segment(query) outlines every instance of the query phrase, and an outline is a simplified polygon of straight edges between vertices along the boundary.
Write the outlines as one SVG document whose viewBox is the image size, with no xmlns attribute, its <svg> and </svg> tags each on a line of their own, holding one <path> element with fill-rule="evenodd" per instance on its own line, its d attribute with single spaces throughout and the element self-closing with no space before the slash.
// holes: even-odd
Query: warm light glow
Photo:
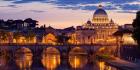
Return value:
<svg viewBox="0 0 140 70">
<path fill-rule="evenodd" d="M 17 65 L 20 69 L 30 69 L 31 66 L 33 61 L 32 62 L 33 55 L 30 49 L 26 48 L 23 47 L 23 48 L 17 50 L 16 53 L 15 57 L 17 58 L 15 60 Z"/>
<path fill-rule="evenodd" d="M 52 54 L 46 54 L 46 56 L 43 56 L 42 61 L 43 66 L 48 69 L 53 70 L 55 70 L 60 64 L 60 55 Z"/>
<path fill-rule="evenodd" d="M 99 52 L 102 51 L 106 50 L 105 49 L 105 47 L 103 47 L 99 49 Z"/>
<path fill-rule="evenodd" d="M 36 43 L 36 37 L 34 37 L 27 39 L 26 37 L 26 43 Z"/>
<path fill-rule="evenodd" d="M 76 39 L 76 34 L 74 33 L 70 35 L 72 36 L 71 37 L 68 41 L 68 43 L 73 44 L 78 44 L 78 41 Z"/>
<path fill-rule="evenodd" d="M 100 70 L 104 70 L 105 68 L 105 62 L 99 62 L 99 66 Z"/>
<path fill-rule="evenodd" d="M 116 41 L 116 39 L 115 38 L 111 38 L 106 41 L 110 43 L 115 43 Z"/>
<path fill-rule="evenodd" d="M 20 36 L 20 37 L 17 38 L 19 39 L 13 39 L 13 43 L 26 43 L 26 38 L 24 36 Z"/>
<path fill-rule="evenodd" d="M 51 47 L 47 48 L 43 51 L 42 57 L 42 60 L 41 60 L 44 67 L 50 70 L 55 70 L 60 64 L 60 55 L 59 51 L 55 48 Z"/>
<path fill-rule="evenodd" d="M 132 38 L 132 34 L 124 34 L 122 38 L 123 40 L 123 44 L 128 45 L 136 45 L 137 44 L 135 40 Z"/>
<path fill-rule="evenodd" d="M 85 49 L 78 47 L 76 47 L 72 49 L 69 53 L 69 59 L 70 65 L 74 68 L 82 68 L 87 62 L 87 54 L 86 50 L 83 50 Z"/>
<path fill-rule="evenodd" d="M 11 43 L 12 41 L 11 42 L 12 38 L 12 34 L 14 33 L 5 31 L 0 31 L 0 43 Z"/>
<path fill-rule="evenodd" d="M 104 63 L 106 62 L 99 61 L 101 62 L 98 62 L 99 68 L 101 70 L 112 70 L 114 69 L 110 69 L 112 68 Z"/>
<path fill-rule="evenodd" d="M 86 66 L 87 61 L 87 57 L 85 56 L 77 55 L 73 56 L 75 55 L 69 55 L 69 60 L 70 64 L 72 67 L 73 68 L 77 69 L 75 68 L 82 68 L 85 64 Z"/>
<path fill-rule="evenodd" d="M 48 33 L 50 34 L 48 34 L 44 36 L 43 37 L 43 41 L 42 42 L 46 44 L 51 44 L 55 45 L 57 40 L 54 34 Z"/>
</svg>

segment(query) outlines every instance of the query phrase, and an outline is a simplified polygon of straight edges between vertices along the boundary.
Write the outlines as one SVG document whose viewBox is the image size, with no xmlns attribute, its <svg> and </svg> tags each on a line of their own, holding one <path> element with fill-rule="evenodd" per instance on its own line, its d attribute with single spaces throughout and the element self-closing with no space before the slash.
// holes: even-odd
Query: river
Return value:
<svg viewBox="0 0 140 70">
<path fill-rule="evenodd" d="M 68 56 L 69 58 L 62 59 L 59 52 L 52 50 L 48 51 L 43 51 L 42 55 L 40 56 L 42 57 L 33 57 L 33 54 L 28 50 L 23 50 L 23 48 L 21 53 L 21 50 L 17 51 L 15 57 L 9 57 L 1 55 L 0 58 L 0 70 L 120 70 L 116 68 L 109 65 L 102 61 L 100 61 L 96 59 L 89 59 L 89 57 L 88 56 L 76 53 L 77 54 L 71 54 Z M 48 48 L 47 50 L 49 50 Z"/>
</svg>

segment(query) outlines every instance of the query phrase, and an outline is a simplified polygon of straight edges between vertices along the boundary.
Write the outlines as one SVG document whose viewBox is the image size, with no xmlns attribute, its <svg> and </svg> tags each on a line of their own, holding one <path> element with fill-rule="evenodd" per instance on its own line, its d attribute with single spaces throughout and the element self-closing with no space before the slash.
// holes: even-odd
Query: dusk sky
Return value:
<svg viewBox="0 0 140 70">
<path fill-rule="evenodd" d="M 32 18 L 38 20 L 40 25 L 46 24 L 46 26 L 50 25 L 55 28 L 63 28 L 71 26 L 75 26 L 84 24 L 87 20 L 92 19 L 93 15 L 93 14 L 100 4 L 104 6 L 103 7 L 106 11 L 107 12 L 110 19 L 112 18 L 115 22 L 115 23 L 120 24 L 132 23 L 132 22 L 136 15 L 135 16 L 136 11 L 140 10 L 140 0 L 0 0 L 0 19 L 6 19 L 4 20 L 11 19 L 19 19 Z"/>
</svg>

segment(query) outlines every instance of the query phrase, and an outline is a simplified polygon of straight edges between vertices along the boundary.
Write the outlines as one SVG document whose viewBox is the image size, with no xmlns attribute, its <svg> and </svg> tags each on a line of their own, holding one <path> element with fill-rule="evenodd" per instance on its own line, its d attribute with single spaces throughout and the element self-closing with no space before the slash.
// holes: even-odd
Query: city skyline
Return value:
<svg viewBox="0 0 140 70">
<path fill-rule="evenodd" d="M 140 23 L 140 0 L 1 0 L 0 3 L 0 66 L 1 70 L 139 70 L 140 68 Z"/>
<path fill-rule="evenodd" d="M 103 7 L 107 12 L 109 17 L 113 19 L 115 23 L 123 25 L 122 24 L 132 23 L 134 18 L 135 18 L 135 14 L 140 8 L 140 0 L 133 0 L 123 1 L 119 0 L 115 1 L 110 0 L 104 1 L 93 0 L 89 1 L 81 0 L 74 1 L 58 0 L 2 0 L 0 3 L 0 12 L 1 10 L 0 16 L 1 14 L 0 19 L 20 19 L 31 18 L 35 19 L 39 21 L 39 25 L 47 24 L 45 25 L 48 26 L 50 25 L 56 28 L 65 28 L 65 27 L 81 25 L 85 23 L 86 23 L 87 20 L 92 20 L 93 15 L 99 4 L 103 5 Z"/>
</svg>

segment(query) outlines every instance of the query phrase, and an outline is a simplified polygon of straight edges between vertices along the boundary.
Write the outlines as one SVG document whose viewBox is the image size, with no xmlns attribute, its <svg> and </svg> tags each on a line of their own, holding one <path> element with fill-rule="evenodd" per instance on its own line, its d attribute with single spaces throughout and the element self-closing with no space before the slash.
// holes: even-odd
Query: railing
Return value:
<svg viewBox="0 0 140 70">
<path fill-rule="evenodd" d="M 118 44 L 58 44 L 54 45 L 52 44 L 38 43 L 0 43 L 0 46 L 116 46 Z"/>
</svg>

